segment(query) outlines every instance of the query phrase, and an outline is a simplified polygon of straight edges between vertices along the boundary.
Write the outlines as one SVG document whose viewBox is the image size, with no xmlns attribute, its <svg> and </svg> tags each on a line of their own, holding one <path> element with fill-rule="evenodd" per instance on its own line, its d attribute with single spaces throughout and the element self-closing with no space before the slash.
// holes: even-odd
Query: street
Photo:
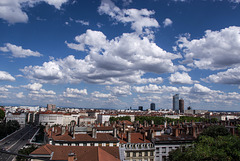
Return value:
<svg viewBox="0 0 240 161">
<path fill-rule="evenodd" d="M 23 128 L 16 132 L 10 136 L 1 141 L 0 144 L 1 149 L 4 150 L 15 153 L 17 153 L 19 149 L 20 149 L 25 145 L 26 145 L 36 132 L 38 129 L 38 128 L 33 126 L 27 125 Z M 2 153 L 0 153 L 0 160 L 8 161 L 12 161 L 14 157 L 16 157 L 15 155 L 11 155 Z"/>
</svg>

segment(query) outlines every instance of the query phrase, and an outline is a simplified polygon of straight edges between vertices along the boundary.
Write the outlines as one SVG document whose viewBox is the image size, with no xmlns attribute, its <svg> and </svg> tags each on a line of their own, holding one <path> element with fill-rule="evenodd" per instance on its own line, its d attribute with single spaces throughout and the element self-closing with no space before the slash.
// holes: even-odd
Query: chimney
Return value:
<svg viewBox="0 0 240 161">
<path fill-rule="evenodd" d="M 196 132 L 196 128 L 194 127 L 192 127 L 192 134 L 194 138 L 197 138 Z"/>
<path fill-rule="evenodd" d="M 127 142 L 130 143 L 131 141 L 131 132 L 129 130 L 127 133 Z"/>
<path fill-rule="evenodd" d="M 146 140 L 145 131 L 143 134 L 143 141 L 145 141 Z"/>
<path fill-rule="evenodd" d="M 173 133 L 174 131 L 174 136 L 177 137 L 179 136 L 179 130 L 180 129 L 176 128 L 172 130 L 174 130 Z"/>
<path fill-rule="evenodd" d="M 117 130 L 114 126 L 113 130 L 113 134 L 114 138 L 117 138 Z"/>
<path fill-rule="evenodd" d="M 151 124 L 153 127 L 154 123 L 154 120 L 151 120 Z"/>
<path fill-rule="evenodd" d="M 153 129 L 151 129 L 151 138 L 152 140 L 155 136 L 155 133 Z"/>
<path fill-rule="evenodd" d="M 147 123 L 145 119 L 144 122 L 144 127 L 147 127 Z"/>
<path fill-rule="evenodd" d="M 75 139 L 75 127 L 72 127 L 72 131 L 73 129 L 72 134 L 72 139 Z"/>
<path fill-rule="evenodd" d="M 167 121 L 165 121 L 164 124 L 164 128 L 168 127 L 167 126 Z"/>
<path fill-rule="evenodd" d="M 77 160 L 75 153 L 69 153 L 68 156 L 68 161 L 73 161 Z"/>
<path fill-rule="evenodd" d="M 49 129 L 49 125 L 46 125 L 46 131 L 47 133 Z"/>
<path fill-rule="evenodd" d="M 64 135 L 66 131 L 66 130 L 65 126 L 62 126 L 61 129 L 61 135 Z"/>
<path fill-rule="evenodd" d="M 97 132 L 96 128 L 92 128 L 92 138 L 96 139 L 97 137 Z"/>
<path fill-rule="evenodd" d="M 124 122 L 123 125 L 123 133 L 126 133 L 126 126 Z"/>
</svg>

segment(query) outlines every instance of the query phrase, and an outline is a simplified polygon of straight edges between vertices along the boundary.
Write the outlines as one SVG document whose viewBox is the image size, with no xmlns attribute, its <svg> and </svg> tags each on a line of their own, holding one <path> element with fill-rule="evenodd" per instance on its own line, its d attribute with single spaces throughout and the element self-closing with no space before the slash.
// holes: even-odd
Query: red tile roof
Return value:
<svg viewBox="0 0 240 161">
<path fill-rule="evenodd" d="M 56 146 L 47 144 L 39 148 L 31 153 L 32 156 L 36 155 L 40 156 L 43 155 L 49 155 L 53 152 L 52 160 L 67 160 L 68 158 L 68 154 L 71 153 L 75 153 L 76 155 L 77 161 L 120 161 L 119 150 L 119 148 L 117 147 L 103 147 L 83 146 Z"/>
<path fill-rule="evenodd" d="M 54 132 L 52 137 L 54 141 L 58 141 L 75 142 L 118 142 L 118 139 L 113 136 L 112 134 L 106 133 L 97 133 L 97 138 L 91 138 L 93 137 L 89 134 L 75 134 L 75 139 L 71 138 L 73 137 L 67 133 L 66 133 L 63 135 L 54 135 Z"/>
<path fill-rule="evenodd" d="M 143 140 L 143 134 L 141 133 L 131 133 L 131 143 L 150 143 L 150 139 L 149 141 L 145 136 L 145 140 Z M 122 140 L 121 137 L 122 134 L 121 133 L 118 135 L 120 139 L 120 143 L 127 143 L 127 134 L 123 134 L 123 138 Z"/>
</svg>

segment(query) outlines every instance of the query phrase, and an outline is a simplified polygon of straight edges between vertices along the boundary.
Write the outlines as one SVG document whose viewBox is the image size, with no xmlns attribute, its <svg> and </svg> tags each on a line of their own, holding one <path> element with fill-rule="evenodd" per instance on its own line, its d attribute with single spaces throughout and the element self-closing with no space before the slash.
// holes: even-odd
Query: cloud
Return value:
<svg viewBox="0 0 240 161">
<path fill-rule="evenodd" d="M 39 57 L 43 55 L 38 52 L 31 51 L 30 49 L 23 49 L 22 46 L 18 46 L 8 43 L 7 44 L 6 42 L 5 47 L 0 47 L 0 51 L 7 52 L 11 52 L 13 57 L 20 58 L 25 58 L 31 56 Z"/>
<path fill-rule="evenodd" d="M 189 84 L 198 83 L 198 81 L 193 81 L 189 75 L 187 74 L 189 73 L 183 72 L 181 73 L 177 72 L 173 74 L 171 74 L 171 76 L 169 78 L 170 83 L 173 84 Z"/>
<path fill-rule="evenodd" d="M 34 83 L 32 84 L 25 85 L 21 86 L 23 87 L 30 90 L 38 91 L 42 88 L 42 84 L 38 83 Z"/>
<path fill-rule="evenodd" d="M 75 59 L 75 57 L 71 55 L 63 59 L 51 60 L 49 62 L 45 62 L 42 66 L 29 66 L 20 70 L 30 79 L 35 79 L 43 83 L 61 83 L 65 82 L 72 83 L 77 83 L 84 81 L 89 83 L 106 84 L 142 83 L 146 83 L 150 82 L 155 83 L 161 83 L 163 78 L 141 78 L 145 73 L 150 72 L 159 74 L 173 72 L 178 68 L 174 66 L 172 60 L 179 58 L 181 58 L 181 56 L 164 51 L 153 42 L 146 37 L 140 37 L 139 35 L 132 33 L 126 33 L 109 41 L 102 32 L 98 31 L 87 30 L 84 34 L 75 37 L 76 43 L 66 43 L 68 47 L 80 51 L 84 51 L 89 54 L 83 59 Z"/>
<path fill-rule="evenodd" d="M 216 73 L 218 74 L 213 74 L 208 77 L 205 79 L 202 80 L 209 81 L 210 81 L 214 83 L 231 84 L 240 84 L 240 65 L 239 67 L 228 69 L 227 71 Z"/>
<path fill-rule="evenodd" d="M 80 20 L 75 20 L 76 23 L 79 23 L 86 26 L 89 26 L 89 22 L 88 21 Z"/>
<path fill-rule="evenodd" d="M 98 98 L 110 98 L 115 97 L 110 94 L 107 94 L 101 93 L 98 91 L 93 91 L 95 92 L 91 93 L 92 96 Z"/>
<path fill-rule="evenodd" d="M 240 36 L 240 27 L 234 26 L 230 26 L 230 27 L 223 29 L 219 31 L 214 31 L 208 30 L 205 32 L 205 36 L 200 39 L 196 39 L 190 40 L 189 41 L 187 37 L 180 37 L 178 41 L 178 46 L 184 54 L 184 59 L 183 63 L 185 63 L 193 67 L 197 67 L 200 69 L 206 69 L 215 70 L 224 69 L 235 66 L 240 64 L 240 40 L 239 42 Z"/>
<path fill-rule="evenodd" d="M 65 92 L 63 92 L 63 96 L 66 97 L 72 98 L 76 98 L 86 95 L 88 95 L 87 90 L 88 89 L 82 89 L 82 90 L 71 88 L 67 88 Z"/>
<path fill-rule="evenodd" d="M 230 107 L 235 104 L 239 104 L 239 102 L 240 94 L 235 92 L 225 92 L 217 90 L 213 90 L 207 87 L 200 84 L 194 84 L 193 86 L 189 87 L 183 86 L 179 87 L 165 86 L 159 86 L 152 84 L 148 84 L 150 85 L 142 86 L 133 86 L 132 89 L 137 93 L 142 94 L 135 98 L 134 99 L 134 104 L 143 104 L 144 102 L 155 101 L 165 105 L 164 109 L 165 107 L 170 108 L 168 107 L 173 105 L 169 102 L 172 102 L 172 96 L 177 93 L 179 93 L 181 98 L 182 98 L 187 102 L 185 103 L 190 103 L 195 106 L 201 107 L 201 108 L 205 109 L 208 107 L 217 107 L 217 109 L 225 109 L 226 111 L 226 107 Z"/>
<path fill-rule="evenodd" d="M 9 73 L 4 71 L 0 71 L 0 81 L 15 81 L 15 78 L 9 74 Z"/>
<path fill-rule="evenodd" d="M 37 98 L 52 98 L 56 97 L 56 93 L 52 90 L 48 90 L 48 91 L 44 89 L 39 89 L 41 90 L 36 90 L 30 91 L 30 94 L 29 92 L 28 96 L 36 99 Z"/>
<path fill-rule="evenodd" d="M 22 8 L 27 7 L 34 7 L 34 5 L 36 5 L 41 2 L 45 2 L 50 5 L 52 5 L 59 10 L 62 4 L 67 2 L 69 0 L 1 0 L 0 5 L 0 18 L 5 20 L 9 23 L 11 24 L 18 23 L 25 23 L 28 21 L 28 17 L 27 13 L 22 10 Z"/>
<path fill-rule="evenodd" d="M 156 13 L 154 11 L 150 11 L 146 9 L 140 9 L 142 10 L 134 9 L 122 9 L 122 10 L 118 7 L 110 0 L 102 0 L 101 3 L 101 4 L 98 9 L 98 12 L 101 14 L 106 14 L 118 22 L 120 22 L 125 23 L 123 24 L 129 23 L 131 24 L 131 28 L 139 34 L 143 33 L 144 28 L 149 28 L 153 27 L 157 28 L 160 27 L 156 19 L 149 17 L 154 14 Z"/>
<path fill-rule="evenodd" d="M 107 86 L 106 89 L 111 91 L 111 93 L 115 96 L 123 96 L 132 95 L 131 90 L 131 86 L 127 85 L 123 85 L 125 86 Z"/>
<path fill-rule="evenodd" d="M 172 21 L 171 19 L 167 18 L 163 21 L 164 27 L 171 26 L 173 22 Z"/>
<path fill-rule="evenodd" d="M 19 98 L 24 98 L 25 97 L 23 93 L 24 92 L 20 92 L 16 94 L 16 97 Z"/>
</svg>

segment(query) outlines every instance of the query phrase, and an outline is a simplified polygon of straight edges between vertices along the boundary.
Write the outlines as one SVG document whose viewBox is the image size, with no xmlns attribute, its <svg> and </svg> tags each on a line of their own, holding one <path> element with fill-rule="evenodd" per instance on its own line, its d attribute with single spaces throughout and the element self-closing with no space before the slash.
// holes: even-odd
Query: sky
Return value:
<svg viewBox="0 0 240 161">
<path fill-rule="evenodd" d="M 46 106 L 46 104 L 55 104 L 61 107 L 99 108 L 120 109 L 137 108 L 142 105 L 146 110 L 152 102 L 156 104 L 156 109 L 172 109 L 172 96 L 177 93 L 185 102 L 185 108 L 190 106 L 194 109 L 223 110 L 230 111 L 239 111 L 240 107 L 240 21 L 240 0 L 86 0 L 0 0 L 0 105 L 33 105 Z"/>
</svg>

